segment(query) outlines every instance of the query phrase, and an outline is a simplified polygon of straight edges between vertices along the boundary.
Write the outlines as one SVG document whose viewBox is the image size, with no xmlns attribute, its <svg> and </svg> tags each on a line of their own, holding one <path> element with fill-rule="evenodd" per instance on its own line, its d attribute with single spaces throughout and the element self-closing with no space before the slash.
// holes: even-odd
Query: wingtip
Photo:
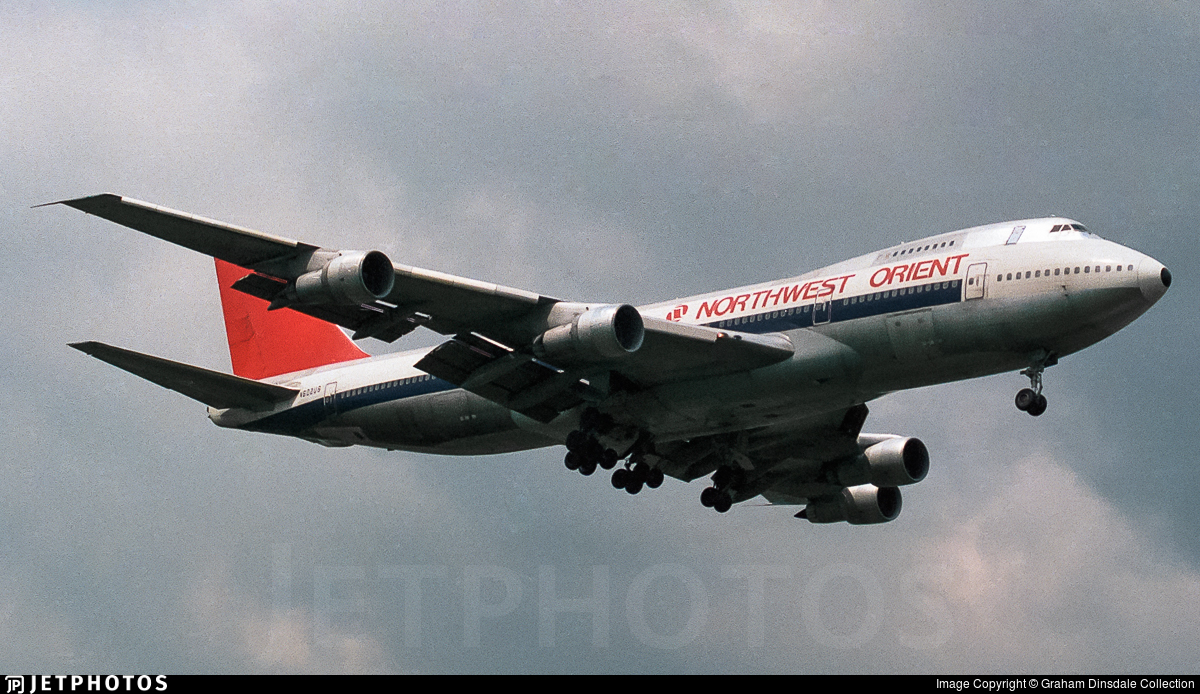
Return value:
<svg viewBox="0 0 1200 694">
<path fill-rule="evenodd" d="M 97 195 L 87 196 L 79 198 L 67 199 L 33 205 L 31 209 L 57 205 L 64 205 L 85 211 L 86 204 L 90 202 L 95 202 L 103 200 L 121 200 L 122 196 L 111 193 L 102 193 Z"/>
</svg>

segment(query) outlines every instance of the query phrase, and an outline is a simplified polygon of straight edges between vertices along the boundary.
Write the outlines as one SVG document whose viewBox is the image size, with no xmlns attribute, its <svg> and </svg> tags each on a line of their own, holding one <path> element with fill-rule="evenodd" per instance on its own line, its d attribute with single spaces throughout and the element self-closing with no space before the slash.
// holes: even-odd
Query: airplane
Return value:
<svg viewBox="0 0 1200 694">
<path fill-rule="evenodd" d="M 786 279 L 640 306 L 576 302 L 395 263 L 380 251 L 339 251 L 235 226 L 112 194 L 46 203 L 61 204 L 214 257 L 234 375 L 225 374 L 95 342 L 71 343 L 78 350 L 208 405 L 208 417 L 220 427 L 292 436 L 327 446 L 360 446 L 451 455 L 482 455 L 566 445 L 565 466 L 584 475 L 610 469 L 612 486 L 632 494 L 659 487 L 667 476 L 687 482 L 710 476 L 699 501 L 720 513 L 761 495 L 769 505 L 802 506 L 795 516 L 816 523 L 874 524 L 895 520 L 903 506 L 899 487 L 920 482 L 930 469 L 928 448 L 916 437 L 863 433 L 869 402 L 891 392 L 1018 370 L 1030 380 L 1014 397 L 1017 408 L 1037 417 L 1048 409 L 1042 381 L 1044 369 L 1122 329 L 1160 299 L 1171 285 L 1171 272 L 1155 259 L 1098 236 L 1073 219 L 1054 217 L 1003 222 L 920 238 Z M 354 341 L 369 338 L 392 342 L 421 327 L 448 337 L 436 347 L 369 357 Z"/>
</svg>

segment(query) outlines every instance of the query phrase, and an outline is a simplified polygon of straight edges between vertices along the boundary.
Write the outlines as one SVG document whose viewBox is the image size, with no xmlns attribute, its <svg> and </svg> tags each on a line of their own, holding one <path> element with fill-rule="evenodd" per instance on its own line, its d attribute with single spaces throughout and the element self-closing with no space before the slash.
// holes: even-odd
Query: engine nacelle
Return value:
<svg viewBox="0 0 1200 694">
<path fill-rule="evenodd" d="M 574 318 L 571 322 L 552 328 L 536 338 L 533 343 L 533 350 L 538 357 L 554 363 L 609 361 L 622 358 L 638 350 L 643 343 L 645 332 L 643 320 L 635 307 L 624 304 L 602 306 L 585 311 Z"/>
<path fill-rule="evenodd" d="M 300 276 L 289 290 L 289 298 L 300 303 L 314 304 L 331 303 L 346 305 L 355 305 L 371 303 L 388 295 L 393 288 L 395 273 L 391 260 L 380 251 L 355 251 L 341 254 L 319 269 Z"/>
<path fill-rule="evenodd" d="M 860 455 L 839 465 L 835 471 L 838 483 L 850 486 L 869 484 L 879 487 L 893 487 L 917 483 L 924 479 L 929 469 L 929 454 L 924 444 L 918 438 L 894 436 L 866 447 Z M 874 439 L 878 435 L 867 435 Z"/>
<path fill-rule="evenodd" d="M 882 523 L 892 521 L 899 515 L 902 505 L 902 496 L 900 490 L 894 487 L 878 487 L 868 484 L 845 488 L 833 497 L 815 500 L 807 505 L 802 516 L 813 523 L 828 523 L 845 521 L 853 525 Z"/>
</svg>

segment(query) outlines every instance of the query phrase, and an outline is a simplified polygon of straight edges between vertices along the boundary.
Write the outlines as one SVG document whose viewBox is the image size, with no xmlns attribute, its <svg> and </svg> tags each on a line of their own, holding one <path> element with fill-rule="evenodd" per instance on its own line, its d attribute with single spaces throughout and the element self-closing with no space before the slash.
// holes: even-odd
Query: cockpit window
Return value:
<svg viewBox="0 0 1200 694">
<path fill-rule="evenodd" d="M 1087 230 L 1082 224 L 1074 223 L 1070 223 L 1068 224 L 1056 224 L 1050 229 L 1050 233 L 1053 233 L 1063 231 L 1077 231 L 1081 233 L 1087 238 L 1094 238 L 1099 239 L 1099 236 Z"/>
</svg>

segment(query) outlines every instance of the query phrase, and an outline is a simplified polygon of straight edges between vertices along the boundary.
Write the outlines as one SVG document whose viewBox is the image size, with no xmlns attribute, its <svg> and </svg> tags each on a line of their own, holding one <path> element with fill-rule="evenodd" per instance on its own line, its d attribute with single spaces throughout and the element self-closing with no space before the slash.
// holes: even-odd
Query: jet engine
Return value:
<svg viewBox="0 0 1200 694">
<path fill-rule="evenodd" d="M 920 482 L 926 476 L 929 466 L 929 454 L 924 444 L 918 438 L 868 434 L 860 437 L 860 446 L 865 446 L 861 455 L 839 464 L 835 471 L 836 482 L 849 486 L 869 484 L 879 487 L 896 487 Z M 870 443 L 879 438 L 883 439 L 876 443 Z"/>
<path fill-rule="evenodd" d="M 312 304 L 331 303 L 345 305 L 355 305 L 371 303 L 388 295 L 393 288 L 395 273 L 391 260 L 381 251 L 354 251 L 340 254 L 321 268 L 299 276 L 287 291 L 288 299 L 299 303 Z"/>
<path fill-rule="evenodd" d="M 609 361 L 621 358 L 638 350 L 642 344 L 645 332 L 643 320 L 637 309 L 630 304 L 601 306 L 584 311 L 569 322 L 552 328 L 534 339 L 533 350 L 538 357 L 554 363 Z"/>
<path fill-rule="evenodd" d="M 853 525 L 885 523 L 894 520 L 900 514 L 902 503 L 901 491 L 894 487 L 879 487 L 867 484 L 844 488 L 835 496 L 812 500 L 799 515 L 813 523 L 828 523 L 845 521 Z"/>
</svg>

